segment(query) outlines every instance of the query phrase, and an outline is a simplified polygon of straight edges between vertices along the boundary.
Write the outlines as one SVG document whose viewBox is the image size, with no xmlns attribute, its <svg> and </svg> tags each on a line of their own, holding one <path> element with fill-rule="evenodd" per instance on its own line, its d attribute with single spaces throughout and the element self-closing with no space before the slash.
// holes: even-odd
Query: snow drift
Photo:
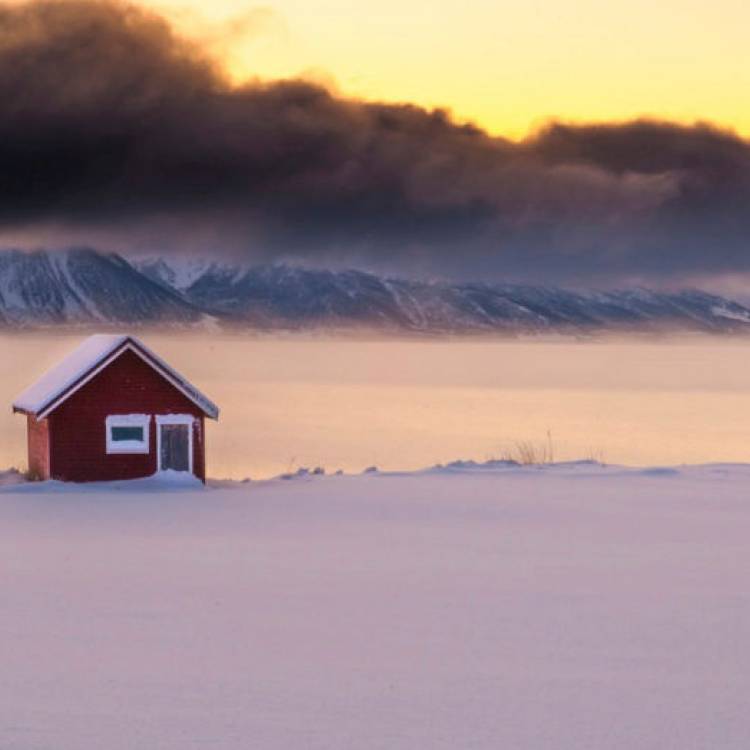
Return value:
<svg viewBox="0 0 750 750">
<path fill-rule="evenodd" d="M 531 469 L 465 463 L 409 475 L 302 476 L 292 481 L 229 483 L 180 492 L 145 491 L 140 485 L 80 488 L 30 484 L 0 488 L 0 554 L 2 678 L 0 682 L 0 745 L 16 750 L 148 747 L 173 750 L 202 747 L 329 750 L 389 748 L 575 750 L 745 750 L 750 734 L 750 716 L 746 709 L 750 612 L 747 590 L 750 466 L 727 466 L 637 471 L 583 464 Z"/>
</svg>

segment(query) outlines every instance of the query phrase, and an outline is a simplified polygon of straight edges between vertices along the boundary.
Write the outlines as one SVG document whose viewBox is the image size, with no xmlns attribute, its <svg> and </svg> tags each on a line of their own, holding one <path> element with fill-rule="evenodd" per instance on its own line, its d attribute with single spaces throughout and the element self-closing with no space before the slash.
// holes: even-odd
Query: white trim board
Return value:
<svg viewBox="0 0 750 750">
<path fill-rule="evenodd" d="M 161 427 L 164 425 L 184 425 L 188 426 L 188 470 L 190 474 L 194 475 L 194 453 L 193 440 L 194 426 L 197 418 L 192 415 L 186 414 L 167 414 L 165 415 L 155 415 L 157 442 L 157 454 L 156 458 L 157 472 L 163 471 L 161 464 Z"/>
<path fill-rule="evenodd" d="M 117 414 L 107 416 L 105 420 L 106 442 L 106 451 L 107 455 L 150 454 L 150 428 L 151 416 L 147 414 Z M 112 427 L 139 427 L 143 429 L 144 440 L 140 441 L 116 441 L 112 439 L 111 433 Z"/>
</svg>

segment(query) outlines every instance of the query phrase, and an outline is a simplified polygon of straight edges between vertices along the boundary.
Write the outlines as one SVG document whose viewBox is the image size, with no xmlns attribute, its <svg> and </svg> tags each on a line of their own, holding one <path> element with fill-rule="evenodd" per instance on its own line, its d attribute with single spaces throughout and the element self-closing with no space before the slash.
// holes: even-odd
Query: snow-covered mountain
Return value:
<svg viewBox="0 0 750 750">
<path fill-rule="evenodd" d="M 88 248 L 56 252 L 34 252 L 8 251 L 0 252 L 0 321 L 7 326 L 35 327 L 56 324 L 81 325 L 94 324 L 122 324 L 195 323 L 203 318 L 203 313 L 178 294 L 150 280 L 118 255 L 100 253 Z"/>
<path fill-rule="evenodd" d="M 258 327 L 304 328 L 326 326 L 349 327 L 361 326 L 420 332 L 492 332 L 519 333 L 532 332 L 665 329 L 712 332 L 750 332 L 750 309 L 732 300 L 700 291 L 658 292 L 641 289 L 581 292 L 538 286 L 480 283 L 432 283 L 384 277 L 356 270 L 336 271 L 311 269 L 285 265 L 242 267 L 219 263 L 191 264 L 178 269 L 162 260 L 158 268 L 152 262 L 139 267 L 154 280 L 173 288 L 177 278 L 182 295 L 197 307 L 230 322 Z"/>
<path fill-rule="evenodd" d="M 278 265 L 247 267 L 201 260 L 175 261 L 157 258 L 128 261 L 119 256 L 86 249 L 61 252 L 0 252 L 0 325 L 32 327 L 55 325 L 193 326 L 211 319 L 226 327 L 259 329 L 362 328 L 390 331 L 437 333 L 470 333 L 493 332 L 508 334 L 555 332 L 571 333 L 624 330 L 675 330 L 725 333 L 750 331 L 750 309 L 732 300 L 700 291 L 656 292 L 642 289 L 582 292 L 547 287 L 483 283 L 435 283 L 385 277 L 356 270 L 334 271 Z"/>
</svg>

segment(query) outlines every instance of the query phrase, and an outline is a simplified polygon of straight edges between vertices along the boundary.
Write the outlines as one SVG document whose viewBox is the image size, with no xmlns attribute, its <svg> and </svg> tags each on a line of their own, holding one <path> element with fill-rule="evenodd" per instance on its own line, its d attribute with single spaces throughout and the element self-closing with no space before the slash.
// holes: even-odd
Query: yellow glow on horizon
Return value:
<svg viewBox="0 0 750 750">
<path fill-rule="evenodd" d="M 242 0 L 216 0 L 209 6 L 196 0 L 154 0 L 146 4 L 169 15 L 184 32 L 203 39 L 222 59 L 235 78 L 275 79 L 301 75 L 334 82 L 343 94 L 368 99 L 447 107 L 461 120 L 472 120 L 498 134 L 519 138 L 546 120 L 603 121 L 649 116 L 688 123 L 703 119 L 750 136 L 750 47 L 747 43 L 750 6 L 745 0 L 662 0 L 658 4 L 650 0 L 532 0 L 509 2 L 502 0 L 380 0 L 376 3 L 351 0 L 272 0 L 259 4 Z"/>
</svg>

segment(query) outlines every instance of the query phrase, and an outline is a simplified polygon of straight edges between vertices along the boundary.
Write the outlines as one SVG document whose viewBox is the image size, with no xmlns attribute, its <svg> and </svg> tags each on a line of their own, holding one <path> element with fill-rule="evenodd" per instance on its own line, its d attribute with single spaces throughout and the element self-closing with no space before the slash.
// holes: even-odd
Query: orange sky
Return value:
<svg viewBox="0 0 750 750">
<path fill-rule="evenodd" d="M 238 79 L 253 76 L 273 78 L 301 75 L 335 83 L 343 93 L 367 98 L 450 107 L 460 119 L 472 119 L 496 133 L 519 137 L 550 117 L 575 121 L 618 120 L 647 115 L 685 122 L 708 119 L 750 136 L 750 49 L 747 44 L 750 6 L 745 0 L 608 0 L 514 0 L 377 0 L 272 0 L 261 4 L 239 0 L 212 0 L 211 4 L 194 0 L 154 0 L 145 4 L 166 13 L 185 31 L 209 44 Z"/>
</svg>

